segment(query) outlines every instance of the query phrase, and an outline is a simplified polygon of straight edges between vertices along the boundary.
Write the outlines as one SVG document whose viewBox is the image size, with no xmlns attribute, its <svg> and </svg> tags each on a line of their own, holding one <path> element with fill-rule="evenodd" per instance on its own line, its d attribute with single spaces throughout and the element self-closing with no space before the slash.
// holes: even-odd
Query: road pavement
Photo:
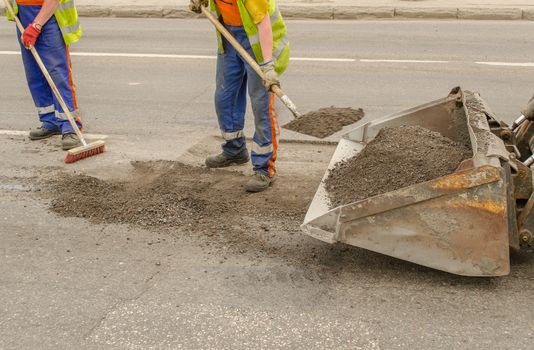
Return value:
<svg viewBox="0 0 534 350">
<path fill-rule="evenodd" d="M 131 160 L 190 159 L 201 162 L 205 147 L 215 149 L 219 141 L 205 138 L 218 132 L 213 110 L 215 39 L 209 24 L 195 20 L 83 19 L 87 37 L 73 48 L 73 63 L 81 107 L 88 132 L 108 136 L 109 150 L 105 155 L 66 168 L 55 140 L 31 144 L 21 133 L 36 125 L 35 113 L 25 83 L 12 24 L 0 21 L 0 252 L 0 349 L 164 349 L 197 348 L 473 349 L 531 349 L 534 342 L 533 315 L 528 306 L 532 299 L 534 256 L 514 253 L 511 276 L 497 279 L 460 278 L 353 248 L 326 245 L 298 233 L 298 223 L 284 231 L 274 221 L 249 233 L 263 244 L 262 249 L 203 236 L 201 232 L 185 235 L 179 227 L 175 233 L 149 231 L 123 225 L 93 224 L 82 219 L 58 217 L 47 210 L 51 199 L 41 181 L 60 172 L 82 173 L 103 178 L 128 178 Z M 294 60 L 282 82 L 284 87 L 303 112 L 331 105 L 365 108 L 367 121 L 445 96 L 453 86 L 479 91 L 498 115 L 509 122 L 533 93 L 534 49 L 529 43 L 534 22 L 378 21 L 343 22 L 289 21 Z M 287 144 L 281 151 L 280 173 L 285 184 L 298 180 L 310 185 L 303 197 L 313 193 L 333 151 L 332 146 L 302 146 Z M 281 110 L 282 125 L 291 115 Z M 188 149 L 198 143 L 203 152 Z M 285 139 L 295 136 L 283 131 Z M 247 134 L 252 131 L 249 116 Z"/>
<path fill-rule="evenodd" d="M 480 92 L 496 112 L 506 120 L 513 118 L 532 92 L 530 76 L 534 60 L 528 44 L 533 24 L 526 22 L 348 22 L 297 21 L 289 23 L 294 57 L 301 58 L 355 59 L 355 62 L 294 61 L 283 81 L 286 90 L 304 112 L 328 105 L 364 107 L 369 117 L 374 118 L 445 96 L 451 88 L 457 85 Z M 73 64 L 80 105 L 90 131 L 101 133 L 144 133 L 148 128 L 162 133 L 173 132 L 179 123 L 200 124 L 216 129 L 216 122 L 213 116 L 214 63 L 212 59 L 73 56 Z M 72 48 L 73 53 L 116 53 L 202 55 L 215 57 L 215 37 L 208 23 L 184 20 L 85 19 L 86 38 Z M 2 118 L 0 128 L 25 129 L 33 125 L 33 109 L 26 88 L 19 56 L 2 54 L 2 89 L 7 92 L 0 97 Z M 0 51 L 18 51 L 11 24 L 0 21 Z M 479 62 L 529 63 L 532 67 L 490 66 L 474 63 Z M 120 26 L 121 37 L 112 36 L 114 26 Z M 359 62 L 360 59 L 379 60 L 374 62 Z M 407 62 L 390 62 L 386 60 L 407 60 Z"/>
</svg>

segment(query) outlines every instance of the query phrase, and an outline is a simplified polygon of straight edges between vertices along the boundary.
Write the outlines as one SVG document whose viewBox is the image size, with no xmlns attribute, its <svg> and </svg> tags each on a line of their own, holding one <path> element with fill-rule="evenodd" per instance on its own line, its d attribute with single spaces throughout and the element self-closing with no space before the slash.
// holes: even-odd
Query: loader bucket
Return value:
<svg viewBox="0 0 534 350">
<path fill-rule="evenodd" d="M 362 123 L 342 137 L 327 171 L 310 206 L 304 222 L 301 227 L 306 234 L 328 243 L 345 243 L 432 268 L 463 276 L 500 276 L 509 274 L 509 216 L 515 215 L 508 205 L 510 189 L 508 180 L 510 169 L 506 162 L 508 155 L 503 142 L 490 131 L 486 114 L 491 113 L 479 95 L 456 88 L 445 98 L 370 123 Z M 356 155 L 385 127 L 392 127 L 402 125 L 418 125 L 437 132 L 458 142 L 470 142 L 474 157 L 464 162 L 455 172 L 445 176 L 335 208 L 331 208 L 324 182 L 337 163 Z"/>
</svg>

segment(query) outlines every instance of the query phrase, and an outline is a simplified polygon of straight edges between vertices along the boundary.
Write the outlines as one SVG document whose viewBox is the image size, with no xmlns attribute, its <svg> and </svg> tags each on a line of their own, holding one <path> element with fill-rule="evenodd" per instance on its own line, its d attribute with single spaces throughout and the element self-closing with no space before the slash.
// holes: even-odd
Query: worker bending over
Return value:
<svg viewBox="0 0 534 350">
<path fill-rule="evenodd" d="M 75 117 L 79 127 L 81 127 L 81 121 L 79 116 L 75 90 L 73 82 L 69 49 L 68 45 L 78 42 L 82 35 L 82 29 L 78 21 L 78 16 L 73 0 L 9 0 L 22 24 L 26 28 L 22 34 L 17 30 L 28 85 L 42 126 L 31 131 L 28 137 L 32 140 L 40 140 L 56 135 L 62 134 L 62 149 L 68 150 L 81 145 L 80 141 L 68 121 L 64 112 L 58 102 L 33 56 L 28 48 L 35 47 L 69 109 Z M 8 11 L 6 11 L 8 19 L 13 20 Z"/>
<path fill-rule="evenodd" d="M 210 168 L 218 168 L 236 164 L 246 164 L 249 158 L 244 131 L 247 89 L 251 100 L 255 123 L 255 131 L 252 144 L 251 156 L 255 175 L 246 185 L 246 190 L 250 192 L 259 192 L 268 188 L 276 178 L 275 162 L 277 157 L 279 127 L 274 104 L 275 98 L 271 87 L 280 85 L 278 76 L 284 72 L 288 65 L 290 48 L 285 24 L 274 0 L 191 0 L 191 8 L 194 12 L 201 13 L 201 6 L 208 6 L 213 15 L 219 19 L 236 39 L 260 65 L 266 77 L 264 82 L 221 34 L 217 32 L 219 49 L 217 59 L 215 106 L 219 124 L 225 142 L 222 146 L 222 153 L 208 157 L 205 164 Z"/>
</svg>

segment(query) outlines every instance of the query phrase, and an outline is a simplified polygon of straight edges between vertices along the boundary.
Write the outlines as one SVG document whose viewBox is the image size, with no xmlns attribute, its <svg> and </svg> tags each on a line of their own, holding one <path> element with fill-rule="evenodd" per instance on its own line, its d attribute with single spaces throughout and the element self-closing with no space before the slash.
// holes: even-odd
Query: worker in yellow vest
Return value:
<svg viewBox="0 0 534 350">
<path fill-rule="evenodd" d="M 275 0 L 191 0 L 190 9 L 197 13 L 201 13 L 201 6 L 209 6 L 210 10 L 260 65 L 266 77 L 264 82 L 220 33 L 218 33 L 219 50 L 217 60 L 215 107 L 224 142 L 221 153 L 207 158 L 206 165 L 210 168 L 218 168 L 236 164 L 245 164 L 250 160 L 243 130 L 245 117 L 247 88 L 250 96 L 255 122 L 255 131 L 252 144 L 251 156 L 255 175 L 246 185 L 246 190 L 250 192 L 260 192 L 268 188 L 274 181 L 276 177 L 275 163 L 277 155 L 279 128 L 274 103 L 275 97 L 271 90 L 273 86 L 280 85 L 278 76 L 284 72 L 289 63 L 289 53 L 290 49 L 286 27 Z"/>
<path fill-rule="evenodd" d="M 28 48 L 35 47 L 68 107 L 75 117 L 79 127 L 81 126 L 72 74 L 71 63 L 68 45 L 75 43 L 81 38 L 82 32 L 77 13 L 73 0 L 9 0 L 17 16 L 25 28 L 23 34 L 17 31 L 28 85 L 41 122 L 41 127 L 31 131 L 28 137 L 32 140 L 39 140 L 62 134 L 62 149 L 67 150 L 80 146 L 80 142 L 33 56 Z M 8 19 L 12 20 L 10 13 L 6 11 Z"/>
</svg>

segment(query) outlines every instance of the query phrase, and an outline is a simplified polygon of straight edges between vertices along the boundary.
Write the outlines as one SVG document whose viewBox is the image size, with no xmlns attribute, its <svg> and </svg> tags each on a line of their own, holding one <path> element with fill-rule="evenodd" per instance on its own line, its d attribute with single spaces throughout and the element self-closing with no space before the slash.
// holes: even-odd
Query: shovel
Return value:
<svg viewBox="0 0 534 350">
<path fill-rule="evenodd" d="M 210 21 L 216 28 L 228 41 L 245 60 L 263 80 L 265 80 L 265 76 L 258 63 L 250 55 L 224 26 L 220 21 L 214 17 L 206 7 L 201 6 L 202 12 Z M 280 87 L 276 85 L 272 87 L 272 91 L 284 104 L 291 112 L 296 119 L 302 116 L 297 110 L 296 106 Z"/>
</svg>

